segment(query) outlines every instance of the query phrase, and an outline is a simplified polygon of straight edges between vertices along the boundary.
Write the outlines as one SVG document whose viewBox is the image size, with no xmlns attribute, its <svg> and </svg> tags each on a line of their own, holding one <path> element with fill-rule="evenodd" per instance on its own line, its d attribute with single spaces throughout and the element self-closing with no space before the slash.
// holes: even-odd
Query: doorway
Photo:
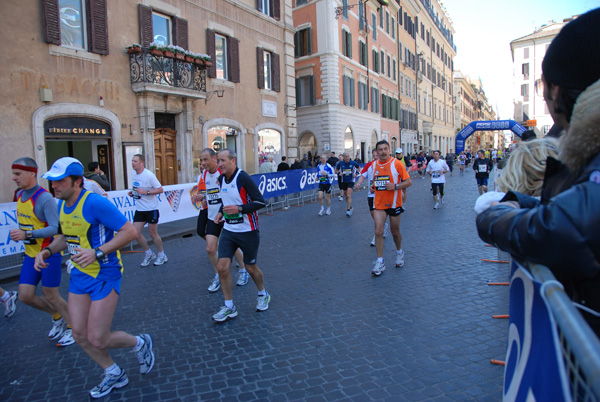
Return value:
<svg viewBox="0 0 600 402">
<path fill-rule="evenodd" d="M 178 184 L 176 141 L 176 131 L 168 128 L 157 128 L 154 133 L 155 163 L 155 173 L 159 181 L 163 185 L 169 185 Z"/>
</svg>

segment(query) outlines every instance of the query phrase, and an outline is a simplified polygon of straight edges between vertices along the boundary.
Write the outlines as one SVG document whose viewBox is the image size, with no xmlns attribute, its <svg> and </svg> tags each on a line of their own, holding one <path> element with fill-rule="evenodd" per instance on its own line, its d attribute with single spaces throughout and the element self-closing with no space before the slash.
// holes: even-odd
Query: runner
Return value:
<svg viewBox="0 0 600 402">
<path fill-rule="evenodd" d="M 463 176 L 464 174 L 465 169 L 466 157 L 464 153 L 464 151 L 462 151 L 459 155 L 458 157 L 460 173 L 460 176 Z"/>
<path fill-rule="evenodd" d="M 57 252 L 48 257 L 49 268 L 42 273 L 35 270 L 34 265 L 34 258 L 42 249 L 49 244 L 58 232 L 59 220 L 56 204 L 52 195 L 38 184 L 37 177 L 38 166 L 32 158 L 24 157 L 13 162 L 12 167 L 13 179 L 20 189 L 18 193 L 17 210 L 19 229 L 10 230 L 10 237 L 14 242 L 23 241 L 25 248 L 25 254 L 19 280 L 18 295 L 20 301 L 51 315 L 53 319 L 53 325 L 47 337 L 51 339 L 59 339 L 57 345 L 61 347 L 70 345 L 74 343 L 67 303 L 59 293 L 59 289 L 62 273 L 61 268 L 62 256 Z M 43 297 L 36 294 L 37 285 L 42 282 Z"/>
<path fill-rule="evenodd" d="M 111 332 L 111 325 L 119 296 L 123 266 L 121 260 L 119 250 L 133 240 L 137 234 L 136 229 L 109 200 L 83 189 L 83 166 L 76 158 L 64 157 L 55 161 L 50 170 L 41 177 L 52 182 L 52 187 L 59 201 L 58 208 L 60 216 L 59 233 L 50 244 L 43 248 L 35 257 L 35 270 L 44 271 L 50 266 L 46 260 L 60 251 L 67 250 L 74 265 L 69 286 L 69 311 L 73 320 L 73 335 L 76 341 L 91 359 L 95 361 L 104 371 L 104 377 L 101 383 L 89 392 L 91 398 L 100 398 L 110 393 L 112 389 L 124 387 L 129 381 L 125 372 L 113 361 L 108 352 L 109 348 L 132 348 L 138 359 L 141 374 L 148 374 L 155 363 L 152 338 L 149 334 L 134 336 L 122 331 Z"/>
<path fill-rule="evenodd" d="M 426 160 L 425 155 L 424 157 L 423 152 L 421 152 L 417 157 L 417 170 L 422 179 L 424 179 L 424 175 Z"/>
<path fill-rule="evenodd" d="M 15 313 L 16 309 L 16 303 L 18 295 L 18 292 L 6 291 L 0 287 L 0 300 L 5 306 L 5 318 L 9 318 Z"/>
<path fill-rule="evenodd" d="M 433 151 L 433 160 L 428 163 L 427 168 L 427 172 L 431 177 L 431 185 L 433 196 L 435 202 L 434 209 L 438 209 L 441 203 L 443 206 L 444 202 L 444 193 L 445 173 L 449 171 L 449 167 L 445 161 L 446 160 L 440 159 L 440 152 L 440 150 Z M 438 200 L 438 189 L 440 194 L 439 201 Z"/>
<path fill-rule="evenodd" d="M 224 226 L 220 237 L 218 249 L 219 258 L 217 267 L 224 298 L 224 305 L 212 318 L 219 323 L 239 315 L 232 298 L 232 286 L 230 272 L 230 267 L 234 253 L 238 248 L 242 250 L 247 271 L 250 275 L 258 288 L 257 311 L 263 311 L 268 309 L 271 297 L 264 287 L 264 276 L 257 264 L 257 257 L 260 238 L 259 239 L 258 215 L 256 211 L 265 206 L 265 201 L 253 179 L 244 171 L 237 167 L 237 156 L 232 150 L 226 149 L 219 152 L 218 157 L 218 164 L 222 174 L 219 178 L 222 205 L 214 220 L 217 225 L 224 221 Z"/>
<path fill-rule="evenodd" d="M 144 168 L 145 164 L 143 155 L 137 154 L 132 157 L 132 167 L 134 171 L 132 176 L 133 190 L 128 193 L 129 196 L 134 198 L 136 210 L 133 218 L 134 226 L 138 232 L 137 241 L 145 252 L 145 259 L 139 264 L 143 267 L 148 266 L 153 259 L 155 266 L 163 265 L 168 259 L 163 249 L 162 240 L 158 234 L 157 227 L 159 218 L 158 203 L 158 195 L 164 192 L 162 187 L 155 174 Z M 158 256 L 152 252 L 142 232 L 147 222 L 151 238 L 158 251 Z"/>
<path fill-rule="evenodd" d="M 446 154 L 445 159 L 450 171 L 452 177 L 453 173 L 453 169 L 455 156 L 451 149 L 450 152 Z"/>
<path fill-rule="evenodd" d="M 364 180 L 367 179 L 369 189 L 367 198 L 370 214 L 374 220 L 374 205 L 373 203 L 375 194 L 371 187 L 372 187 L 373 183 L 373 170 L 369 169 L 373 163 L 379 159 L 379 155 L 376 149 L 372 149 L 372 160 L 365 165 L 361 171 L 361 173 L 356 185 L 360 187 Z M 384 227 L 384 232 L 383 237 L 387 238 L 389 226 L 386 219 Z M 370 244 L 373 248 L 375 245 L 375 234 Z"/>
<path fill-rule="evenodd" d="M 343 160 L 336 165 L 335 172 L 340 176 L 339 186 L 346 200 L 347 207 L 346 216 L 348 217 L 352 216 L 352 193 L 354 185 L 354 180 L 360 169 L 359 163 L 350 160 L 349 152 L 343 152 Z"/>
<path fill-rule="evenodd" d="M 218 212 L 221 205 L 221 200 L 218 182 L 218 178 L 221 174 L 217 164 L 217 154 L 212 148 L 205 148 L 200 155 L 201 165 L 204 170 L 199 180 L 198 186 L 199 194 L 192 196 L 192 202 L 201 202 L 201 209 L 198 217 L 197 226 L 197 234 L 206 241 L 206 250 L 210 261 L 214 269 L 215 274 L 208 289 L 210 293 L 220 290 L 220 282 L 217 267 L 218 255 L 217 257 L 218 243 L 218 238 L 221 232 L 223 225 L 218 225 L 214 223 L 214 219 Z M 238 249 L 235 253 L 235 258 L 240 268 L 236 285 L 243 286 L 247 284 L 249 276 L 247 271 L 244 266 L 242 252 Z"/>
<path fill-rule="evenodd" d="M 493 167 L 493 162 L 489 159 L 485 158 L 484 150 L 479 150 L 477 153 L 478 157 L 473 164 L 473 168 L 477 182 L 479 194 L 487 193 L 488 189 L 487 187 L 489 175 Z"/>
<path fill-rule="evenodd" d="M 402 148 L 397 148 L 395 151 L 395 158 L 399 160 L 404 166 L 408 173 L 410 162 L 407 157 L 406 159 L 404 156 Z M 403 189 L 402 190 L 402 204 L 404 208 L 406 206 L 407 194 L 407 189 L 405 188 Z M 408 163 L 409 165 L 407 165 L 407 161 Z"/>
<path fill-rule="evenodd" d="M 334 175 L 335 175 L 333 167 L 326 161 L 326 154 L 323 154 L 321 158 L 321 163 L 317 165 L 318 171 L 317 175 L 319 180 L 319 184 L 318 191 L 320 206 L 319 216 L 322 216 L 324 212 L 324 205 L 323 196 L 325 195 L 327 206 L 326 215 L 331 215 L 331 188 L 333 181 Z"/>
<path fill-rule="evenodd" d="M 391 156 L 389 144 L 386 140 L 382 140 L 375 145 L 379 155 L 379 160 L 374 162 L 370 168 L 373 172 L 373 184 L 371 188 L 375 192 L 374 205 L 374 216 L 377 258 L 375 266 L 372 270 L 372 275 L 377 276 L 381 275 L 385 268 L 383 256 L 384 246 L 383 231 L 384 233 L 384 224 L 388 216 L 390 217 L 390 227 L 396 248 L 396 256 L 395 263 L 396 267 L 402 267 L 404 264 L 404 253 L 402 249 L 402 237 L 400 233 L 400 229 L 401 213 L 403 212 L 401 195 L 398 190 L 412 186 L 412 181 L 403 165 Z"/>
</svg>

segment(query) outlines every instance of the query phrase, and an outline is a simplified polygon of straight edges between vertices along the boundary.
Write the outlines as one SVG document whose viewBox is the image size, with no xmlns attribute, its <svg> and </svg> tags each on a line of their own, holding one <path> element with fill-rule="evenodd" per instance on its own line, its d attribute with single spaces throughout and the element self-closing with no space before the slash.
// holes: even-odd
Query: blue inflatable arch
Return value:
<svg viewBox="0 0 600 402">
<path fill-rule="evenodd" d="M 487 131 L 506 130 L 510 130 L 520 137 L 521 135 L 526 129 L 516 121 L 512 120 L 496 120 L 492 121 L 473 121 L 465 127 L 456 135 L 455 144 L 455 153 L 459 154 L 464 151 L 465 143 L 466 139 L 472 135 L 476 131 Z"/>
</svg>

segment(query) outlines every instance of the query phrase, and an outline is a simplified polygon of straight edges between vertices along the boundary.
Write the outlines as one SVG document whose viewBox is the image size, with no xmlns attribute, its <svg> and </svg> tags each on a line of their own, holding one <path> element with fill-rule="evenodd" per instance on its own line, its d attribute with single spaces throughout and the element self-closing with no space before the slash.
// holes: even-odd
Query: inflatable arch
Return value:
<svg viewBox="0 0 600 402">
<path fill-rule="evenodd" d="M 506 130 L 510 130 L 521 138 L 521 134 L 527 129 L 514 120 L 495 120 L 493 121 L 473 121 L 465 127 L 456 135 L 455 144 L 455 153 L 459 154 L 464 151 L 465 143 L 466 139 L 472 135 L 476 131 L 487 131 Z"/>
</svg>

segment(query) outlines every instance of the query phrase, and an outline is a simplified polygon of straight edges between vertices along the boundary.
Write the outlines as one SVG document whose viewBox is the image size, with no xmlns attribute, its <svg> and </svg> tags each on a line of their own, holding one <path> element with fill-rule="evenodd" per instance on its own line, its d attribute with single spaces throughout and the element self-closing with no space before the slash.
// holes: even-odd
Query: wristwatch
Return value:
<svg viewBox="0 0 600 402">
<path fill-rule="evenodd" d="M 26 238 L 29 239 L 33 238 L 33 234 L 32 231 L 27 231 L 25 232 L 26 234 Z"/>
<path fill-rule="evenodd" d="M 150 190 L 147 190 L 147 195 L 150 195 Z"/>
<path fill-rule="evenodd" d="M 105 257 L 105 253 L 101 250 L 99 248 L 95 248 L 95 253 L 97 260 L 100 260 L 104 258 Z"/>
<path fill-rule="evenodd" d="M 243 208 L 242 208 L 241 204 L 239 207 L 238 205 L 238 210 L 241 214 Z"/>
</svg>

